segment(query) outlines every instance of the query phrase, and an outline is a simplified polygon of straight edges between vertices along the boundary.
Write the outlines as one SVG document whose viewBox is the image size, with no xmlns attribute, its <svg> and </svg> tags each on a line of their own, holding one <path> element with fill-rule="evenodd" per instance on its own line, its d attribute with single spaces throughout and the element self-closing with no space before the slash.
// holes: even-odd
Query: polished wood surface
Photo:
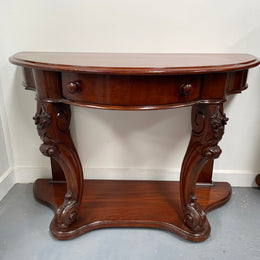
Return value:
<svg viewBox="0 0 260 260">
<path fill-rule="evenodd" d="M 159 228 L 168 230 L 185 238 L 192 241 L 201 241 L 206 239 L 210 233 L 210 227 L 208 223 L 205 229 L 198 232 L 191 231 L 183 222 L 181 204 L 179 198 L 179 183 L 166 181 L 132 181 L 110 180 L 85 180 L 84 185 L 83 197 L 79 214 L 78 222 L 65 230 L 58 228 L 55 219 L 50 223 L 50 228 L 54 236 L 59 239 L 70 239 L 80 235 L 90 230 L 107 227 L 140 227 Z M 231 195 L 231 186 L 227 183 L 217 183 L 212 186 L 196 186 L 196 193 L 201 207 L 206 213 L 217 207 L 221 206 L 229 200 Z M 53 183 L 49 180 L 43 179 L 38 179 L 34 185 L 35 196 L 37 200 L 49 206 L 55 211 L 63 201 L 64 195 L 66 192 L 66 183 Z"/>
<path fill-rule="evenodd" d="M 225 102 L 228 95 L 239 93 L 247 88 L 246 82 L 247 78 L 248 70 L 233 71 L 218 73 L 173 75 L 122 75 L 98 74 L 63 72 L 25 68 L 24 71 L 25 80 L 24 85 L 26 89 L 37 91 L 37 97 L 44 102 L 63 103 L 85 107 L 102 109 L 125 110 L 150 110 L 174 108 L 204 103 L 210 103 L 215 104 Z"/>
<path fill-rule="evenodd" d="M 228 201 L 231 193 L 230 186 L 226 183 L 212 183 L 213 162 L 222 152 L 218 144 L 224 133 L 224 127 L 228 120 L 223 110 L 223 105 L 228 95 L 240 93 L 248 87 L 247 82 L 248 69 L 259 64 L 259 60 L 252 55 L 244 54 L 155 54 L 63 53 L 21 52 L 11 57 L 10 62 L 23 67 L 25 88 L 36 91 L 37 111 L 34 120 L 43 143 L 40 147 L 40 151 L 51 159 L 53 180 L 40 180 L 36 182 L 34 191 L 35 197 L 55 209 L 55 216 L 51 224 L 51 232 L 57 239 L 69 239 L 96 228 L 121 226 L 154 227 L 166 229 L 192 241 L 203 241 L 210 235 L 210 227 L 206 214 L 207 210 L 217 208 Z M 81 163 L 70 134 L 70 105 L 94 108 L 121 110 L 145 110 L 173 108 L 192 105 L 192 131 L 189 145 L 183 161 L 179 183 L 171 182 L 84 181 Z M 195 187 L 198 182 L 204 187 Z"/>
<path fill-rule="evenodd" d="M 200 54 L 158 53 L 89 53 L 42 52 L 21 52 L 10 57 L 10 61 L 15 64 L 20 66 L 41 69 L 90 73 L 121 74 L 190 74 L 197 73 L 220 72 L 235 70 L 241 70 L 253 67 L 259 64 L 259 60 L 254 56 L 247 54 L 211 54 L 204 53 Z"/>
<path fill-rule="evenodd" d="M 61 103 L 44 103 L 37 99 L 37 112 L 33 118 L 37 127 L 38 133 L 43 142 L 43 144 L 39 147 L 42 154 L 51 158 L 52 162 L 56 162 L 52 166 L 54 169 L 54 179 L 57 180 L 63 179 L 62 173 L 57 174 L 57 171 L 62 171 L 67 182 L 67 192 L 63 202 L 57 210 L 56 213 L 56 220 L 59 226 L 63 228 L 66 228 L 76 222 L 82 196 L 83 188 L 83 173 L 81 163 L 71 137 L 69 128 L 71 115 L 69 106 Z"/>
<path fill-rule="evenodd" d="M 62 91 L 64 98 L 73 101 L 80 102 L 86 104 L 90 104 L 109 105 L 109 107 L 117 106 L 124 107 L 139 107 L 147 108 L 155 105 L 160 106 L 172 104 L 186 104 L 191 101 L 195 101 L 199 100 L 202 77 L 194 76 L 152 76 L 137 76 L 89 75 L 73 73 L 62 73 Z M 71 83 L 77 83 L 78 87 L 77 91 L 71 91 Z"/>
<path fill-rule="evenodd" d="M 182 164 L 180 180 L 180 188 L 182 204 L 184 215 L 184 221 L 189 228 L 195 232 L 199 232 L 210 228 L 206 216 L 197 200 L 195 189 L 198 178 L 202 170 L 205 166 L 208 167 L 207 163 L 214 159 L 217 159 L 221 153 L 221 150 L 218 144 L 224 133 L 224 126 L 228 120 L 223 111 L 223 105 L 219 104 L 215 105 L 201 104 L 193 106 L 192 113 L 192 133 L 189 145 Z"/>
</svg>

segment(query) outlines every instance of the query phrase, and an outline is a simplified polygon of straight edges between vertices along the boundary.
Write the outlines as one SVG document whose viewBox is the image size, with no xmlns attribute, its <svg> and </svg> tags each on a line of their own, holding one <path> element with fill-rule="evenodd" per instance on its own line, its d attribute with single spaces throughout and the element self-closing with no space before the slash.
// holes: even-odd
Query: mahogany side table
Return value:
<svg viewBox="0 0 260 260">
<path fill-rule="evenodd" d="M 228 202 L 231 195 L 230 184 L 222 182 L 216 183 L 212 182 L 212 174 L 213 160 L 219 157 L 221 150 L 218 144 L 222 137 L 227 118 L 223 112 L 223 105 L 227 95 L 239 93 L 247 88 L 246 84 L 248 69 L 257 66 L 260 62 L 256 57 L 246 54 L 149 54 L 71 53 L 23 52 L 10 57 L 10 62 L 23 67 L 25 79 L 25 88 L 36 91 L 37 111 L 34 120 L 43 143 L 40 147 L 40 151 L 51 158 L 52 179 L 38 179 L 34 184 L 34 195 L 36 199 L 55 209 L 55 215 L 50 225 L 51 233 L 58 239 L 71 239 L 93 229 L 108 227 L 146 227 L 166 229 L 192 241 L 202 241 L 208 238 L 210 231 L 210 226 L 205 213 Z M 70 105 L 100 109 L 127 110 L 141 110 L 164 109 L 192 106 L 192 129 L 191 138 L 182 165 L 179 182 L 165 181 L 84 180 L 81 163 L 70 134 Z"/>
</svg>

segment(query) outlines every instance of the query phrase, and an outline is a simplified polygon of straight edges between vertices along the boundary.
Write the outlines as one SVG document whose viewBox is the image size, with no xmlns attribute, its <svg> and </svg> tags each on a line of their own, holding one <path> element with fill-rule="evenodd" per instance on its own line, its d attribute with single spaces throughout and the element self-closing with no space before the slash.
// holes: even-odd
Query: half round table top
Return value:
<svg viewBox="0 0 260 260">
<path fill-rule="evenodd" d="M 214 53 L 210 54 L 206 53 L 196 54 L 186 53 L 182 54 L 172 53 L 91 53 L 50 52 L 19 52 L 10 57 L 10 62 L 20 66 L 45 70 L 64 71 L 69 71 L 86 73 L 109 74 L 123 74 L 127 75 L 132 74 L 140 75 L 159 74 L 167 74 L 171 75 L 178 74 L 196 74 L 218 72 L 233 71 L 247 69 L 256 66 L 260 64 L 260 60 L 254 56 L 247 54 L 218 54 Z"/>
</svg>

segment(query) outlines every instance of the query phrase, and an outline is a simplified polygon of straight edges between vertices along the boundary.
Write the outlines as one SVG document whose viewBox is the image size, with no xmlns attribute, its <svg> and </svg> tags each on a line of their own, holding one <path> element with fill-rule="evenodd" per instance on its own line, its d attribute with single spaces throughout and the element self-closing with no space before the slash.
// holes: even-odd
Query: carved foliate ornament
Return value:
<svg viewBox="0 0 260 260">
<path fill-rule="evenodd" d="M 218 145 L 218 143 L 221 139 L 224 133 L 224 127 L 228 119 L 222 111 L 222 105 L 220 104 L 212 105 L 204 104 L 202 105 L 194 106 L 192 114 L 192 134 L 190 144 L 184 162 L 186 163 L 183 167 L 182 180 L 185 185 L 182 189 L 183 203 L 184 222 L 194 233 L 204 231 L 205 225 L 207 221 L 206 215 L 197 201 L 195 194 L 195 185 L 200 172 L 198 169 L 203 169 L 204 165 L 210 160 L 218 158 L 222 151 Z"/>
<path fill-rule="evenodd" d="M 47 103 L 41 102 L 38 98 L 38 102 L 40 102 L 39 109 L 34 117 L 35 123 L 37 126 L 38 133 L 42 139 L 43 143 L 40 147 L 42 154 L 49 157 L 53 157 L 59 162 L 61 167 L 64 163 L 61 159 L 61 153 L 64 157 L 64 152 L 66 149 L 66 155 L 71 153 L 75 156 L 74 152 L 70 150 L 73 146 L 71 145 L 72 141 L 70 135 L 69 129 L 70 119 L 70 112 L 69 107 L 63 104 L 57 104 Z M 63 203 L 59 207 L 56 212 L 56 216 L 57 224 L 60 229 L 66 229 L 74 223 L 77 219 L 79 207 L 79 202 L 81 198 L 78 194 L 79 190 L 75 192 L 75 188 L 68 186 L 68 190 L 65 196 Z M 73 165 L 68 164 L 70 165 L 66 168 L 69 174 L 70 167 L 71 165 L 71 170 L 74 170 Z M 68 179 L 67 172 L 63 172 Z M 71 147 L 66 147 L 68 143 Z M 74 193 L 71 191 L 74 190 Z"/>
<path fill-rule="evenodd" d="M 41 105 L 40 109 L 33 118 L 35 122 L 35 125 L 37 125 L 37 130 L 40 137 L 43 141 L 43 143 L 40 147 L 40 151 L 41 151 L 43 155 L 50 157 L 57 155 L 59 151 L 58 152 L 58 148 L 54 141 L 47 135 L 48 128 L 50 127 L 52 122 L 51 118 L 52 118 L 50 114 L 45 110 L 44 105 Z"/>
<path fill-rule="evenodd" d="M 47 127 L 51 124 L 51 117 L 46 111 L 42 105 L 40 111 L 37 112 L 33 118 L 35 122 L 35 125 L 37 125 L 37 129 L 40 136 L 43 136 L 46 132 Z"/>
<path fill-rule="evenodd" d="M 209 159 L 217 159 L 220 155 L 222 151 L 220 147 L 217 145 L 215 146 L 209 146 L 205 147 L 202 151 L 202 156 Z"/>
<path fill-rule="evenodd" d="M 192 230 L 197 232 L 202 230 L 204 225 L 206 221 L 206 215 L 202 209 L 197 201 L 197 197 L 193 194 L 191 194 L 189 198 L 189 202 L 187 206 L 185 207 L 184 212 L 184 223 Z"/>
<path fill-rule="evenodd" d="M 226 117 L 225 113 L 221 113 L 218 108 L 218 110 L 216 112 L 211 118 L 210 122 L 214 132 L 214 137 L 217 138 L 221 138 L 224 133 L 224 127 L 229 119 Z"/>
<path fill-rule="evenodd" d="M 40 151 L 41 151 L 43 155 L 50 157 L 52 157 L 58 154 L 59 152 L 58 147 L 56 145 L 52 144 L 45 144 L 45 143 L 40 146 Z"/>
<path fill-rule="evenodd" d="M 73 195 L 71 191 L 68 191 L 65 195 L 64 201 L 62 205 L 57 209 L 56 215 L 57 221 L 59 228 L 64 229 L 65 229 L 72 225 L 77 219 L 79 207 L 79 203 L 73 198 Z"/>
</svg>

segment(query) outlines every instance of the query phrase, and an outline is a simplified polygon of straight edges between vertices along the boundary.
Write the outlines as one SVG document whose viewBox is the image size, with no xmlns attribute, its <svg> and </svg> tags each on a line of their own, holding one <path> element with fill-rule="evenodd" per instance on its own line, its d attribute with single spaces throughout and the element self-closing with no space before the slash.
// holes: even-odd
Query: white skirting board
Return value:
<svg viewBox="0 0 260 260">
<path fill-rule="evenodd" d="M 146 169 L 124 168 L 84 168 L 84 179 L 97 179 L 132 180 L 151 180 L 174 181 L 179 180 L 179 171 L 175 169 Z M 34 167 L 15 167 L 17 168 L 7 170 L 0 179 L 0 200 L 5 196 L 15 183 L 30 183 L 34 182 L 37 178 L 51 178 L 51 172 L 50 168 L 46 167 L 32 168 Z M 223 181 L 228 182 L 234 187 L 256 187 L 255 178 L 258 173 L 253 172 L 225 170 L 215 170 L 213 176 L 213 181 Z"/>
<path fill-rule="evenodd" d="M 14 169 L 13 168 L 9 168 L 0 178 L 0 202 L 3 198 L 13 186 L 16 182 Z"/>
<path fill-rule="evenodd" d="M 130 180 L 151 180 L 174 181 L 179 180 L 180 171 L 176 169 L 147 169 L 125 168 L 84 168 L 84 179 L 107 179 Z M 258 173 L 252 172 L 241 171 L 227 170 L 216 170 L 213 174 L 213 181 L 224 181 L 229 182 L 232 186 L 245 187 L 256 187 L 255 178 Z M 27 183 L 34 182 L 38 178 L 51 178 L 51 173 L 50 168 L 44 168 L 16 167 L 15 170 L 16 183 Z"/>
</svg>

